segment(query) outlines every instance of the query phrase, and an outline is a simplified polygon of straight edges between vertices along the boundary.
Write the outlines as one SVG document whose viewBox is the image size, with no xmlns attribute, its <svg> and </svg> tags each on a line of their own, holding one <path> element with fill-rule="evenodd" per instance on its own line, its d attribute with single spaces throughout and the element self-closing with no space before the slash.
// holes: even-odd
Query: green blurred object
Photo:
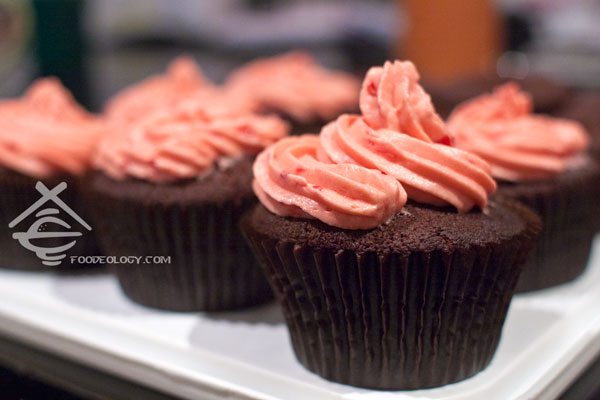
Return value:
<svg viewBox="0 0 600 400">
<path fill-rule="evenodd" d="M 76 99 L 85 106 L 89 107 L 90 99 L 90 88 L 85 66 L 85 58 L 86 48 L 82 33 L 82 16 L 85 3 L 83 0 L 32 0 L 35 14 L 35 50 L 40 76 L 57 76 L 73 93 Z"/>
</svg>

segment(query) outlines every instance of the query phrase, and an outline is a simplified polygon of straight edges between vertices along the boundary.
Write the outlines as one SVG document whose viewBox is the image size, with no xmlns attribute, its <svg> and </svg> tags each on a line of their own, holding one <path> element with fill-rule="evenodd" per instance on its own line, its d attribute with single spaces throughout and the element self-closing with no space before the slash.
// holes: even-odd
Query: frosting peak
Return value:
<svg viewBox="0 0 600 400">
<path fill-rule="evenodd" d="M 365 122 L 373 129 L 387 128 L 427 142 L 433 142 L 449 145 L 451 141 L 450 135 L 441 117 L 436 113 L 429 96 L 418 83 L 420 77 L 413 63 L 409 61 L 387 61 L 383 67 L 372 67 L 367 73 L 362 85 L 360 96 L 360 109 Z"/>
<path fill-rule="evenodd" d="M 88 167 L 93 149 L 99 136 L 105 129 L 103 123 L 82 108 L 57 78 L 43 78 L 34 82 L 22 98 L 9 100 L 0 102 L 0 166 L 37 178 L 43 178 L 59 173 L 81 174 Z"/>
<path fill-rule="evenodd" d="M 250 114 L 234 114 L 216 111 L 194 101 L 189 101 L 178 107 L 154 114 L 138 122 L 120 126 L 124 130 L 101 141 L 94 164 L 113 178 L 120 180 L 130 177 L 158 182 L 172 181 L 182 179 L 196 178 L 210 172 L 216 163 L 239 157 L 245 154 L 256 154 L 265 147 L 288 133 L 289 127 L 285 122 L 274 116 L 262 116 Z"/>
<path fill-rule="evenodd" d="M 517 181 L 549 178 L 563 171 L 572 161 L 574 156 L 588 146 L 589 139 L 582 125 L 573 121 L 532 114 L 533 106 L 531 98 L 527 93 L 521 91 L 515 83 L 508 83 L 497 88 L 493 93 L 480 96 L 460 104 L 451 114 L 448 124 L 455 137 L 457 146 L 479 155 L 491 165 L 493 175 L 497 178 L 512 181 Z"/>
<path fill-rule="evenodd" d="M 380 172 L 352 164 L 337 163 L 333 164 L 321 158 L 318 136 L 312 135 L 286 138 L 269 147 L 258 156 L 253 167 L 254 177 L 253 188 L 260 200 L 270 211 L 279 215 L 309 218 L 316 218 L 330 225 L 345 229 L 369 229 L 385 222 L 401 209 L 406 201 L 406 194 L 401 186 L 395 179 Z"/>
</svg>

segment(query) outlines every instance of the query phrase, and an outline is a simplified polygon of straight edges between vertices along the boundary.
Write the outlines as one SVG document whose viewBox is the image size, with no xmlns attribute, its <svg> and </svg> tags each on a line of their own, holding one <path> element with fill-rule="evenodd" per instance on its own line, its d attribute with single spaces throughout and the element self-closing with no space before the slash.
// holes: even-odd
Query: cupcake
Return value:
<svg viewBox="0 0 600 400">
<path fill-rule="evenodd" d="M 429 83 L 424 86 L 430 94 L 437 109 L 443 117 L 447 117 L 454 108 L 459 104 L 474 97 L 490 91 L 495 87 L 511 81 L 515 81 L 528 92 L 532 95 L 535 112 L 542 113 L 553 113 L 562 108 L 570 100 L 571 92 L 569 88 L 553 80 L 540 76 L 533 75 L 518 79 L 502 78 L 492 73 L 485 74 L 475 74 L 444 84 Z"/>
<path fill-rule="evenodd" d="M 264 112 L 274 112 L 292 123 L 292 133 L 297 134 L 309 132 L 318 132 L 324 124 L 345 112 L 356 111 L 360 84 L 358 80 L 348 73 L 329 70 L 319 66 L 307 52 L 295 51 L 278 56 L 253 61 L 233 72 L 227 80 L 225 87 L 232 92 L 251 97 L 256 102 L 259 109 Z"/>
<path fill-rule="evenodd" d="M 264 269 L 284 313 L 296 357 L 306 368 L 331 381 L 368 388 L 401 390 L 435 387 L 467 379 L 487 366 L 495 352 L 512 294 L 523 264 L 540 228 L 539 218 L 527 208 L 509 200 L 487 201 L 495 186 L 486 163 L 470 153 L 445 145 L 448 135 L 443 122 L 435 112 L 428 97 L 418 83 L 418 75 L 412 62 L 389 62 L 368 72 L 359 98 L 363 115 L 345 115 L 324 127 L 319 136 L 307 135 L 283 139 L 260 153 L 255 162 L 253 188 L 261 203 L 242 218 L 242 228 Z"/>
<path fill-rule="evenodd" d="M 493 176 L 499 181 L 498 195 L 509 197 L 523 202 L 538 212 L 542 218 L 544 229 L 533 252 L 528 260 L 517 289 L 520 292 L 536 290 L 571 281 L 583 272 L 587 264 L 593 237 L 600 224 L 596 200 L 600 192 L 600 166 L 585 153 L 589 140 L 584 128 L 575 121 L 553 118 L 532 113 L 532 99 L 513 82 L 497 88 L 493 93 L 478 97 L 458 106 L 449 118 L 448 125 L 455 136 L 456 146 L 478 154 L 490 164 Z"/>
<path fill-rule="evenodd" d="M 113 263 L 122 290 L 133 301 L 154 308 L 178 311 L 204 311 L 233 309 L 262 303 L 272 297 L 271 291 L 238 229 L 238 218 L 244 210 L 255 202 L 251 187 L 251 166 L 255 154 L 271 143 L 287 134 L 289 129 L 285 122 L 274 116 L 222 113 L 191 101 L 136 122 L 122 125 L 122 131 L 117 131 L 100 142 L 94 164 L 96 169 L 87 179 L 88 198 L 99 236 L 107 255 L 117 261 L 137 256 L 134 263 Z"/>
<path fill-rule="evenodd" d="M 216 86 L 204 77 L 201 70 L 192 58 L 188 56 L 181 56 L 171 62 L 164 74 L 150 77 L 121 91 L 108 102 L 105 108 L 105 116 L 110 121 L 120 123 L 134 122 L 144 118 L 158 111 L 166 110 L 179 105 L 183 102 L 193 100 L 199 104 L 203 104 L 212 108 L 220 107 L 225 111 L 232 111 L 241 112 L 254 109 L 256 105 L 252 99 L 242 93 L 232 93 Z"/>
<path fill-rule="evenodd" d="M 22 98 L 0 101 L 0 204 L 0 267 L 24 270 L 71 270 L 80 266 L 72 257 L 84 255 L 97 255 L 98 251 L 77 186 L 79 178 L 88 168 L 96 141 L 103 130 L 103 125 L 98 119 L 84 111 L 56 78 L 45 78 L 35 81 Z"/>
</svg>

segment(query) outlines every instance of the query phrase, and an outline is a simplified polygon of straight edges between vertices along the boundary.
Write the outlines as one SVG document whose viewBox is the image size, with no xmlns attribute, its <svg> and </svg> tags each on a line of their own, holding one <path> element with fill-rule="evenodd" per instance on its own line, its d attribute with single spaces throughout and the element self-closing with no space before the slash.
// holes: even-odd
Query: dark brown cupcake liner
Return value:
<svg viewBox="0 0 600 400">
<path fill-rule="evenodd" d="M 410 254 L 323 249 L 268 236 L 253 229 L 248 217 L 242 221 L 243 229 L 262 264 L 283 310 L 297 359 L 308 369 L 329 380 L 366 388 L 403 390 L 436 387 L 466 379 L 485 368 L 491 360 L 498 344 L 503 324 L 522 265 L 540 227 L 532 227 L 507 241 L 450 252 L 437 250 L 430 252 L 415 252 Z"/>
<path fill-rule="evenodd" d="M 99 236 L 107 255 L 119 258 L 123 256 L 162 256 L 171 258 L 169 263 L 137 263 L 113 265 L 123 292 L 133 301 L 153 308 L 176 311 L 207 311 L 226 310 L 252 306 L 270 300 L 272 292 L 250 249 L 239 231 L 238 220 L 242 212 L 255 200 L 251 198 L 236 199 L 218 204 L 170 204 L 158 203 L 143 198 L 138 201 L 114 197 L 109 194 L 91 190 L 88 195 Z"/>
<path fill-rule="evenodd" d="M 532 183 L 512 184 L 500 183 L 498 195 L 513 198 L 529 206 L 541 216 L 543 229 L 535 247 L 527 260 L 516 290 L 519 293 L 544 289 L 572 281 L 581 275 L 587 267 L 594 237 L 600 226 L 600 209 L 597 204 L 597 200 L 600 196 L 600 167 L 591 161 L 584 171 L 572 171 L 569 176 L 543 186 L 538 191 Z"/>
<path fill-rule="evenodd" d="M 37 179 L 6 169 L 0 169 L 0 268 L 19 270 L 64 272 L 87 269 L 91 267 L 97 267 L 97 264 L 81 264 L 76 261 L 71 261 L 72 256 L 92 256 L 99 255 L 100 251 L 93 231 L 88 231 L 57 205 L 50 201 L 41 206 L 13 228 L 8 227 L 10 223 L 40 199 L 42 195 L 36 188 Z M 81 232 L 82 236 L 76 238 L 76 244 L 71 248 L 65 251 L 66 256 L 59 265 L 53 266 L 44 265 L 43 261 L 36 253 L 25 248 L 13 236 L 14 232 L 25 232 L 36 220 L 35 214 L 39 211 L 49 207 L 57 209 L 60 213 L 57 217 L 72 226 L 72 230 Z M 61 182 L 67 183 L 67 188 L 57 196 L 89 225 L 90 222 L 86 209 L 80 193 L 77 180 L 73 176 L 63 175 L 40 180 L 50 191 Z M 47 248 L 62 246 L 72 241 L 71 237 L 38 239 L 44 243 L 35 243 Z M 68 229 L 52 223 L 51 230 L 55 232 L 64 232 Z"/>
</svg>

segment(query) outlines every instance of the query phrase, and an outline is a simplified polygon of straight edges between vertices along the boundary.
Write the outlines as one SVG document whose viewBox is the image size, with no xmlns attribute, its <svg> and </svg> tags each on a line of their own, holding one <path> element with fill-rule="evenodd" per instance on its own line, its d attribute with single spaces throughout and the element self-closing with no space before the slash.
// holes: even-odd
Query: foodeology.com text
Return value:
<svg viewBox="0 0 600 400">
<path fill-rule="evenodd" d="M 171 264 L 171 256 L 162 256 L 158 255 L 156 256 L 71 256 L 70 259 L 71 263 L 86 264 L 158 264 Z"/>
</svg>

